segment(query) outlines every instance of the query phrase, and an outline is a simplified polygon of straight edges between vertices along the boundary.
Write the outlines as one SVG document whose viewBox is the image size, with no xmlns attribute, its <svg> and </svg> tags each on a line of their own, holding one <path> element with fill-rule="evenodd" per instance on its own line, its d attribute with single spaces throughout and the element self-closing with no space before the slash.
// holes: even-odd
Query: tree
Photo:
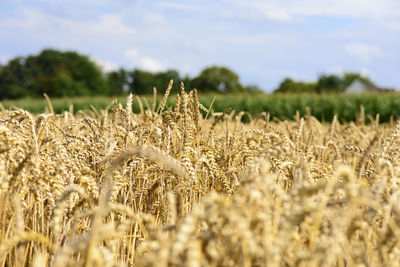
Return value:
<svg viewBox="0 0 400 267">
<path fill-rule="evenodd" d="M 42 95 L 42 91 L 54 96 L 74 95 L 97 94 L 108 94 L 109 92 L 105 78 L 100 70 L 95 63 L 91 61 L 88 57 L 71 51 L 64 52 L 48 49 L 43 51 L 37 56 L 31 56 L 27 58 L 27 66 L 32 69 L 34 81 L 33 82 L 33 88 L 38 95 Z M 70 86 L 67 91 L 62 88 L 57 86 L 56 86 L 60 78 L 69 80 Z"/>
<path fill-rule="evenodd" d="M 192 80 L 191 85 L 192 88 L 197 88 L 201 92 L 209 91 L 225 93 L 231 93 L 240 92 L 244 91 L 244 87 L 241 84 L 239 80 L 239 76 L 231 70 L 225 67 L 212 66 L 204 69 L 200 74 L 200 75 Z"/>
<path fill-rule="evenodd" d="M 47 49 L 42 51 L 39 55 L 33 55 L 26 57 L 19 57 L 12 60 L 0 70 L 0 86 L 1 98 L 15 98 L 30 95 L 42 96 L 44 92 L 51 96 L 63 96 L 84 95 L 89 94 L 93 95 L 100 94 L 109 94 L 109 90 L 104 75 L 92 61 L 87 56 L 81 55 L 75 52 L 63 52 L 51 49 Z"/>
<path fill-rule="evenodd" d="M 155 73 L 138 69 L 129 70 L 121 69 L 104 74 L 98 65 L 86 56 L 73 51 L 64 52 L 52 49 L 45 49 L 37 55 L 32 55 L 25 57 L 18 57 L 11 60 L 5 65 L 0 67 L 0 99 L 7 98 L 17 98 L 27 96 L 43 96 L 43 92 L 53 97 L 88 95 L 119 95 L 129 91 L 138 94 L 152 94 L 155 86 L 159 92 L 164 92 L 170 80 L 175 81 L 172 90 L 180 90 L 180 83 L 183 82 L 187 91 L 196 88 L 201 92 L 209 91 L 222 93 L 255 92 L 262 91 L 257 85 L 243 86 L 239 80 L 239 76 L 227 67 L 213 66 L 204 69 L 197 78 L 192 79 L 188 75 L 181 77 L 178 71 L 173 69 Z"/>
<path fill-rule="evenodd" d="M 289 78 L 285 78 L 280 84 L 278 88 L 273 92 L 278 93 L 282 93 L 295 92 L 296 90 L 296 86 L 295 82 L 291 79 Z"/>
<path fill-rule="evenodd" d="M 318 80 L 316 89 L 318 93 L 325 92 L 337 92 L 339 93 L 344 91 L 353 81 L 358 80 L 359 80 L 365 84 L 373 86 L 375 86 L 375 85 L 369 78 L 364 76 L 359 73 L 351 72 L 345 72 L 342 76 L 332 75 L 333 74 L 329 75 L 324 74 L 320 75 Z"/>
<path fill-rule="evenodd" d="M 254 84 L 250 84 L 244 87 L 244 91 L 251 93 L 258 93 L 263 91 L 258 85 Z"/>
<path fill-rule="evenodd" d="M 285 78 L 280 84 L 278 88 L 273 92 L 278 93 L 294 93 L 311 92 L 315 92 L 316 84 L 317 83 L 309 82 L 296 82 L 289 78 Z"/>
<path fill-rule="evenodd" d="M 160 72 L 154 73 L 137 69 L 136 69 L 131 73 L 133 81 L 131 89 L 134 93 L 139 94 L 153 94 L 153 87 L 155 87 L 160 91 L 158 92 L 163 92 L 167 88 L 168 84 L 171 79 L 174 81 L 174 88 L 179 88 L 180 81 L 188 82 L 187 77 L 181 78 L 178 71 L 173 69 L 168 70 L 164 72 Z"/>
<path fill-rule="evenodd" d="M 137 69 L 130 73 L 133 79 L 131 86 L 131 90 L 136 94 L 148 94 L 152 93 L 152 89 L 154 85 L 154 74 L 150 72 Z"/>
<path fill-rule="evenodd" d="M 369 77 L 363 76 L 362 74 L 353 72 L 345 72 L 342 79 L 343 83 L 345 88 L 349 86 L 353 81 L 358 80 L 359 80 L 365 84 L 372 86 L 375 86 L 375 84 L 371 81 Z"/>
<path fill-rule="evenodd" d="M 154 86 L 158 88 L 156 89 L 161 89 L 167 86 L 169 82 L 171 79 L 174 80 L 175 83 L 179 83 L 180 81 L 180 76 L 178 71 L 176 70 L 171 69 L 164 72 L 159 72 L 154 75 Z"/>
<path fill-rule="evenodd" d="M 194 89 L 191 86 L 192 79 L 189 75 L 185 75 L 181 80 L 183 83 L 185 87 L 185 89 L 189 90 Z"/>
<path fill-rule="evenodd" d="M 132 75 L 129 72 L 122 68 L 121 68 L 117 71 L 113 71 L 107 74 L 107 76 L 108 86 L 110 90 L 110 94 L 114 95 L 118 95 L 122 94 L 127 91 L 131 90 L 133 79 Z"/>
<path fill-rule="evenodd" d="M 330 75 L 323 74 L 319 76 L 317 83 L 316 90 L 318 93 L 327 92 L 343 92 L 345 88 L 345 87 L 342 80 L 339 76 L 331 74 L 332 75 Z"/>
<path fill-rule="evenodd" d="M 3 66 L 0 71 L 0 99 L 7 98 L 13 99 L 29 95 L 30 92 L 26 89 L 29 84 L 29 79 L 27 71 L 24 67 L 25 61 L 23 57 L 18 57 L 9 61 L 7 65 Z"/>
</svg>

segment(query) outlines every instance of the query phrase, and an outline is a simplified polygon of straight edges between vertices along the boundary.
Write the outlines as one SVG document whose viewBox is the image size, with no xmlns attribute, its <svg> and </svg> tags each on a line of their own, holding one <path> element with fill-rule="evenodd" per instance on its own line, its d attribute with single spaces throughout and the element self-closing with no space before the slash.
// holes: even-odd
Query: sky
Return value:
<svg viewBox="0 0 400 267">
<path fill-rule="evenodd" d="M 43 48 L 53 48 L 65 51 L 74 50 L 89 56 L 107 72 L 123 67 L 129 69 L 137 68 L 153 71 L 176 69 L 181 73 L 196 76 L 205 67 L 213 65 L 227 66 L 238 74 L 243 84 L 255 84 L 268 92 L 274 90 L 285 77 L 303 81 L 315 81 L 321 73 L 341 74 L 346 71 L 360 72 L 368 76 L 380 86 L 400 89 L 400 0 L 272 0 L 268 1 L 240 0 L 198 0 L 174 1 L 152 0 L 68 0 L 0 0 L 0 64 L 5 64 L 13 57 L 40 53 Z"/>
</svg>

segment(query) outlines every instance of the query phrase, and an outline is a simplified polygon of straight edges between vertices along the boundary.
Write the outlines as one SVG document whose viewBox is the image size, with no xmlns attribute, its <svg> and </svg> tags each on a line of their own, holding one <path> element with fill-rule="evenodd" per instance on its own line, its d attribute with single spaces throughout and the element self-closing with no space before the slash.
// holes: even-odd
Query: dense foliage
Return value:
<svg viewBox="0 0 400 267">
<path fill-rule="evenodd" d="M 315 92 L 316 90 L 316 85 L 318 84 L 311 82 L 296 82 L 289 78 L 285 78 L 281 83 L 277 89 L 274 91 L 277 93 L 301 93 L 303 92 L 308 93 Z"/>
<path fill-rule="evenodd" d="M 205 68 L 198 77 L 183 76 L 176 70 L 171 69 L 159 72 L 151 72 L 138 69 L 128 70 L 123 68 L 107 73 L 103 73 L 98 65 L 88 57 L 74 52 L 63 52 L 47 48 L 37 55 L 32 55 L 25 57 L 18 57 L 11 60 L 4 66 L 0 66 L 0 99 L 14 99 L 29 96 L 33 97 L 37 96 L 41 97 L 45 93 L 52 97 L 92 95 L 122 95 L 131 92 L 138 94 L 153 94 L 153 88 L 163 89 L 170 80 L 174 80 L 176 85 L 172 90 L 177 91 L 180 82 L 184 82 L 187 88 L 196 88 L 201 92 L 229 93 L 236 92 L 249 92 L 262 91 L 256 85 L 242 85 L 237 74 L 226 67 L 214 66 Z"/>
<path fill-rule="evenodd" d="M 44 92 L 49 95 L 58 97 L 65 96 L 84 95 L 107 94 L 108 87 L 102 73 L 92 61 L 87 57 L 74 52 L 61 52 L 56 50 L 46 49 L 36 56 L 20 57 L 10 60 L 8 64 L 0 69 L 0 98 L 17 98 L 25 96 L 42 96 Z"/>
<path fill-rule="evenodd" d="M 200 73 L 200 75 L 191 81 L 191 85 L 193 88 L 197 88 L 200 92 L 207 91 L 221 92 L 228 93 L 234 93 L 243 92 L 244 89 L 239 80 L 239 76 L 229 69 L 225 67 L 212 66 L 205 69 Z"/>
</svg>

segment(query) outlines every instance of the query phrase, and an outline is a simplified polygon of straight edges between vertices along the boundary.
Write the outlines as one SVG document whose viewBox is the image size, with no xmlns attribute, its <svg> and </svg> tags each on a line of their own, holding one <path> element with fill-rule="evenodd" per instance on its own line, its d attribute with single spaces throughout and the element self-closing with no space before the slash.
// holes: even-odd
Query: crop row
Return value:
<svg viewBox="0 0 400 267">
<path fill-rule="evenodd" d="M 270 114 L 271 118 L 287 119 L 291 121 L 297 112 L 302 116 L 306 116 L 308 107 L 313 116 L 322 121 L 331 121 L 336 114 L 338 117 L 339 121 L 353 121 L 358 118 L 362 109 L 364 109 L 367 122 L 369 118 L 375 118 L 378 113 L 381 122 L 389 122 L 392 116 L 395 121 L 400 116 L 400 94 L 396 93 L 388 94 L 339 95 L 333 94 L 326 94 L 322 95 L 312 94 L 293 94 L 291 95 L 279 94 L 270 95 L 266 94 L 249 94 L 223 95 L 205 94 L 199 96 L 199 100 L 205 107 L 210 107 L 212 102 L 212 109 L 216 112 L 222 112 L 229 108 L 234 110 L 247 112 L 251 116 L 264 112 Z M 61 113 L 70 109 L 72 104 L 74 110 L 85 110 L 93 108 L 98 109 L 103 109 L 110 105 L 115 98 L 109 97 L 77 97 L 73 98 L 66 98 L 52 99 L 52 104 L 56 113 Z M 49 106 L 44 98 L 42 99 L 25 99 L 10 101 L 3 101 L 2 105 L 7 109 L 17 106 L 33 113 L 41 113 Z M 149 105 L 152 106 L 153 100 L 153 96 L 140 96 L 141 101 L 143 106 Z M 132 110 L 136 113 L 140 113 L 140 105 L 136 98 L 133 103 Z M 173 95 L 168 99 L 167 106 L 171 106 L 175 103 L 176 99 Z M 119 103 L 125 104 L 125 97 L 118 97 Z M 161 101 L 161 97 L 157 97 L 157 102 Z"/>
</svg>

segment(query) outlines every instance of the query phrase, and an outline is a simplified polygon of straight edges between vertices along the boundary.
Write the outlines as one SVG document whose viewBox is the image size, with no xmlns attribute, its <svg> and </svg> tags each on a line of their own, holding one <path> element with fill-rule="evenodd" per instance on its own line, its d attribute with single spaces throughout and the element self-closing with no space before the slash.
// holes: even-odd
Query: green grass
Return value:
<svg viewBox="0 0 400 267">
<path fill-rule="evenodd" d="M 355 120 L 360 112 L 360 105 L 364 106 L 366 116 L 374 117 L 379 113 L 381 122 L 385 122 L 389 121 L 391 116 L 395 119 L 400 118 L 400 93 L 387 93 L 383 94 L 343 95 L 327 94 L 323 95 L 311 94 L 296 94 L 292 95 L 276 94 L 271 95 L 265 94 L 215 95 L 217 94 L 210 94 L 200 95 L 200 102 L 207 107 L 209 107 L 214 97 L 217 97 L 213 105 L 213 110 L 220 112 L 225 110 L 230 107 L 237 111 L 245 111 L 252 115 L 256 115 L 262 112 L 270 113 L 272 118 L 287 119 L 292 119 L 297 110 L 303 117 L 306 113 L 306 108 L 309 107 L 313 115 L 320 120 L 330 121 L 336 113 L 340 121 L 348 121 Z M 54 109 L 56 113 L 61 113 L 65 110 L 69 110 L 69 106 L 73 105 L 74 111 L 90 109 L 91 105 L 97 109 L 105 109 L 115 98 L 125 106 L 126 101 L 126 97 L 73 97 L 71 98 L 55 98 L 51 99 Z M 16 107 L 28 110 L 33 113 L 40 113 L 46 110 L 48 107 L 46 100 L 44 99 L 31 99 L 9 100 L 1 101 L 1 104 L 7 109 Z M 175 96 L 171 95 L 168 100 L 167 106 L 172 106 L 175 101 Z M 133 112 L 139 112 L 139 106 L 135 98 L 133 104 Z M 141 98 L 146 98 L 149 104 L 152 105 L 153 96 L 141 96 Z M 158 102 L 161 101 L 161 94 L 158 98 Z"/>
</svg>

